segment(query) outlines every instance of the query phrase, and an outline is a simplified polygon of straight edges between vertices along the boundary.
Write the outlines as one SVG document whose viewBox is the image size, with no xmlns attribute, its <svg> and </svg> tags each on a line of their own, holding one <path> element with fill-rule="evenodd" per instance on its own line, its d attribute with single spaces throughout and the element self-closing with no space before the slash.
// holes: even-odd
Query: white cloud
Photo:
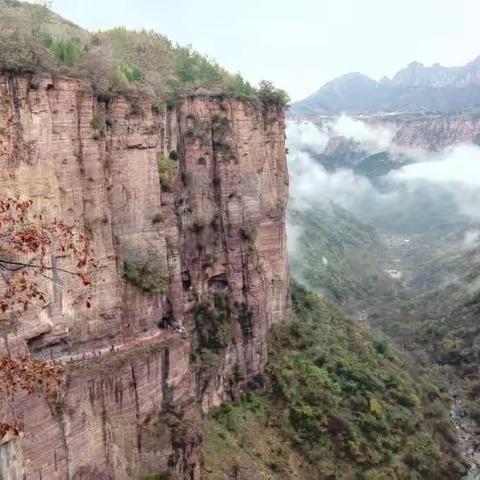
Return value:
<svg viewBox="0 0 480 480">
<path fill-rule="evenodd" d="M 322 153 L 327 145 L 330 136 L 325 131 L 318 128 L 312 123 L 307 121 L 301 122 L 287 121 L 287 141 L 288 147 L 294 151 L 309 150 L 316 153 Z"/>
<path fill-rule="evenodd" d="M 470 187 L 480 187 L 480 147 L 473 145 L 458 145 L 449 148 L 437 155 L 429 161 L 426 161 L 406 166 L 399 170 L 393 175 L 400 180 L 404 181 L 417 180 L 423 180 L 439 184 L 456 185 L 462 185 Z"/>
<path fill-rule="evenodd" d="M 480 235 L 480 230 L 473 229 L 475 230 L 472 230 L 466 231 L 463 240 L 463 247 L 468 250 L 471 249 L 475 248 L 479 245 Z"/>
<path fill-rule="evenodd" d="M 297 123 L 289 122 L 287 126 L 288 142 L 290 150 L 289 165 L 291 180 L 291 196 L 294 203 L 302 202 L 308 205 L 323 204 L 334 202 L 351 211 L 365 221 L 379 222 L 383 225 L 395 226 L 398 217 L 407 227 L 409 222 L 418 222 L 415 228 L 428 227 L 428 221 L 454 221 L 464 214 L 474 220 L 480 220 L 480 147 L 473 145 L 458 145 L 434 154 L 413 152 L 417 162 L 391 172 L 374 184 L 364 176 L 356 175 L 351 169 L 340 169 L 332 172 L 326 170 L 317 159 L 313 158 L 312 153 L 319 153 L 328 142 L 329 135 L 342 135 L 361 144 L 362 148 L 366 147 L 395 150 L 392 132 L 344 116 L 321 129 L 308 122 Z"/>
<path fill-rule="evenodd" d="M 360 120 L 354 119 L 348 116 L 342 115 L 331 124 L 330 128 L 333 135 L 340 136 L 358 143 L 362 147 L 368 151 L 383 151 L 388 150 L 392 147 L 393 139 L 396 133 L 385 127 L 370 125 Z"/>
<path fill-rule="evenodd" d="M 405 185 L 419 185 L 423 184 L 436 187 L 449 194 L 456 202 L 461 212 L 475 220 L 480 220 L 480 146 L 463 144 L 450 147 L 435 155 L 430 160 L 408 165 L 390 174 L 390 178 Z"/>
<path fill-rule="evenodd" d="M 321 164 L 312 158 L 307 152 L 299 151 L 292 151 L 289 156 L 289 168 L 291 180 L 291 187 L 290 185 L 291 197 L 298 202 L 300 201 L 308 204 L 323 203 L 328 203 L 332 201 L 341 205 L 345 208 L 353 208 L 358 201 L 359 197 L 374 193 L 374 189 L 368 179 L 354 174 L 352 170 L 344 169 L 333 172 L 326 171 Z"/>
</svg>

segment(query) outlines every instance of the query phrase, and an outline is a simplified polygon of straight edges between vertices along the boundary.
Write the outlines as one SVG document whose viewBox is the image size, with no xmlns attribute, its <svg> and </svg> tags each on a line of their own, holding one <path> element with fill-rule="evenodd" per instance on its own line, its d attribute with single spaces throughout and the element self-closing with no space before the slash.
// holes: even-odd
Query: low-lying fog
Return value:
<svg viewBox="0 0 480 480">
<path fill-rule="evenodd" d="M 387 128 L 374 126 L 346 116 L 341 116 L 336 120 L 319 127 L 309 122 L 288 121 L 287 128 L 288 157 L 291 180 L 291 200 L 297 208 L 301 205 L 324 206 L 333 202 L 349 210 L 362 220 L 375 226 L 381 231 L 404 234 L 422 233 L 433 227 L 457 221 L 480 221 L 480 147 L 476 145 L 457 145 L 436 153 L 402 148 L 393 143 L 394 133 Z M 329 142 L 339 136 L 343 137 L 345 142 L 355 143 L 355 147 L 369 155 L 384 152 L 394 159 L 400 155 L 407 165 L 397 167 L 392 159 L 392 170 L 372 179 L 357 173 L 351 168 L 323 168 L 322 155 L 328 151 Z"/>
</svg>

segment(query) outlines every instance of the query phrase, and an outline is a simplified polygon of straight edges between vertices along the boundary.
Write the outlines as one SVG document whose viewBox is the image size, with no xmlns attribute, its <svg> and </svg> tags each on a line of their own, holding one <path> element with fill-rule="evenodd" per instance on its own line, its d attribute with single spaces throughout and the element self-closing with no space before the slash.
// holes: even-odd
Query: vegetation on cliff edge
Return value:
<svg viewBox="0 0 480 480">
<path fill-rule="evenodd" d="M 126 256 L 123 263 L 123 271 L 124 277 L 127 281 L 143 291 L 152 294 L 162 294 L 166 291 L 168 280 L 164 259 L 152 245 L 144 249 L 131 249 Z"/>
<path fill-rule="evenodd" d="M 213 94 L 222 94 L 258 100 L 265 104 L 284 106 L 289 102 L 287 93 L 274 87 L 271 82 L 261 82 L 257 90 L 239 74 L 233 74 L 221 67 L 213 60 L 195 51 L 192 47 L 175 45 L 166 37 L 153 31 L 130 31 L 122 27 L 91 33 L 53 13 L 47 7 L 13 0 L 0 0 L 0 71 L 27 73 L 48 72 L 61 73 L 86 79 L 91 83 L 98 96 L 105 97 L 116 91 L 124 93 L 142 92 L 158 102 L 172 104 L 181 96 L 199 92 Z"/>
</svg>

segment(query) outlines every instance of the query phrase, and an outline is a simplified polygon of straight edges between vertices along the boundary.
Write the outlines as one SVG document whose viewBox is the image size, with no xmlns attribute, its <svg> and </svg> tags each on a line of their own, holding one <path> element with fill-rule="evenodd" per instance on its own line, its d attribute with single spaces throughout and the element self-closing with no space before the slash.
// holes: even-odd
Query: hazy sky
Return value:
<svg viewBox="0 0 480 480">
<path fill-rule="evenodd" d="M 447 65 L 459 65 L 474 59 L 480 52 L 480 0 L 220 0 L 54 0 L 53 9 L 76 23 L 93 30 L 122 25 L 132 28 L 148 28 L 161 32 L 180 44 L 191 44 L 202 53 L 207 54 L 232 71 L 239 71 L 254 84 L 264 78 L 273 80 L 278 86 L 286 89 L 294 100 L 302 98 L 316 90 L 326 81 L 352 71 L 359 71 L 378 79 L 384 75 L 390 76 L 414 59 L 428 65 L 438 62 Z"/>
</svg>

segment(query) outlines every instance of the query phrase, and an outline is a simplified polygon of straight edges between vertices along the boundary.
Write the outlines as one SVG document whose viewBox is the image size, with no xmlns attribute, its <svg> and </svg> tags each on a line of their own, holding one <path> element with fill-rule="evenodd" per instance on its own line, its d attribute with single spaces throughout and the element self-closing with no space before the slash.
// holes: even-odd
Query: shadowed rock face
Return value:
<svg viewBox="0 0 480 480">
<path fill-rule="evenodd" d="M 99 102 L 82 82 L 64 78 L 4 77 L 0 77 L 0 158 L 2 195 L 17 195 L 34 200 L 35 209 L 45 215 L 79 223 L 92 240 L 99 266 L 90 292 L 68 287 L 70 281 L 55 273 L 55 282 L 43 285 L 50 295 L 47 305 L 24 314 L 3 337 L 0 350 L 31 354 L 38 358 L 62 358 L 85 352 L 87 359 L 67 364 L 65 395 L 56 405 L 48 405 L 42 397 L 19 395 L 14 405 L 23 433 L 0 446 L 0 474 L 5 479 L 129 479 L 147 473 L 169 472 L 175 478 L 199 478 L 198 458 L 202 435 L 195 423 L 200 413 L 236 395 L 263 370 L 267 359 L 266 336 L 269 326 L 286 318 L 288 309 L 288 279 L 284 217 L 288 194 L 288 175 L 285 156 L 284 113 L 278 109 L 224 98 L 196 97 L 185 100 L 177 109 L 154 109 L 147 99 L 116 96 Z M 123 261 L 133 252 L 155 252 L 168 283 L 164 294 L 147 294 L 123 279 Z M 159 182 L 166 161 L 174 164 L 173 174 Z M 55 257 L 53 264 L 67 269 L 72 259 Z M 85 296 L 91 295 L 91 308 L 86 307 Z M 104 352 L 113 344 L 117 352 Z"/>
</svg>

